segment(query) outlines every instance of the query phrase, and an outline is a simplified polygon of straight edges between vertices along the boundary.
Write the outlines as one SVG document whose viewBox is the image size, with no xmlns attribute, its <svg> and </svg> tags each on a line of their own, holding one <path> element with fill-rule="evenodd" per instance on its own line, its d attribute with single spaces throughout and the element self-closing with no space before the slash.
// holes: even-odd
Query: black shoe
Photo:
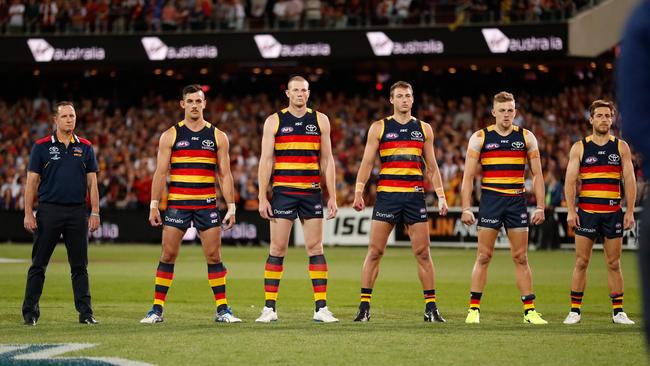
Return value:
<svg viewBox="0 0 650 366">
<path fill-rule="evenodd" d="M 93 325 L 95 324 L 99 324 L 99 322 L 91 315 L 87 316 L 82 318 L 80 318 L 79 323 L 84 324 L 89 324 Z"/>
<path fill-rule="evenodd" d="M 354 321 L 359 322 L 369 322 L 370 320 L 370 310 L 371 309 L 367 308 L 362 309 L 360 308 L 357 315 L 354 320 Z"/>
<path fill-rule="evenodd" d="M 440 315 L 439 311 L 436 307 L 435 309 L 431 309 L 425 310 L 424 317 L 424 321 L 427 322 L 432 322 L 443 323 L 447 321 Z"/>
<path fill-rule="evenodd" d="M 28 316 L 24 318 L 24 325 L 31 326 L 35 326 L 37 323 L 38 319 L 34 316 Z"/>
</svg>

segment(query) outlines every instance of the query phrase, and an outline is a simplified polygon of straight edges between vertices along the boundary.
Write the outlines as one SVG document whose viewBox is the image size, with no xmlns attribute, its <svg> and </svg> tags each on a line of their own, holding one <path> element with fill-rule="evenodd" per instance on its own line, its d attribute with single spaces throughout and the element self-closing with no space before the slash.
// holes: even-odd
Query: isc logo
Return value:
<svg viewBox="0 0 650 366">
<path fill-rule="evenodd" d="M 368 233 L 367 228 L 366 230 L 367 225 L 364 225 L 365 222 L 370 220 L 370 217 L 363 217 L 359 218 L 355 217 L 347 217 L 343 218 L 337 217 L 334 224 L 334 235 L 367 235 Z"/>
</svg>

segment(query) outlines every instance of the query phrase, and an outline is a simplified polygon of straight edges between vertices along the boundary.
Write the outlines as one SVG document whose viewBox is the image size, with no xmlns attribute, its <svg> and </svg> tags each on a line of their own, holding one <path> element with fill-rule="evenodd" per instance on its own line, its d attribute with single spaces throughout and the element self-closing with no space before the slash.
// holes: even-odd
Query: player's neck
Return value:
<svg viewBox="0 0 650 366">
<path fill-rule="evenodd" d="M 72 136 L 72 131 L 67 132 L 57 129 L 56 132 L 56 136 L 59 142 L 60 142 L 66 145 L 67 146 L 71 140 Z"/>
<path fill-rule="evenodd" d="M 201 118 L 194 120 L 190 118 L 185 118 L 184 121 L 186 126 L 191 130 L 195 132 L 197 132 L 204 128 L 205 126 L 206 121 Z"/>
<path fill-rule="evenodd" d="M 396 112 L 395 111 L 391 118 L 401 124 L 405 124 L 411 121 L 413 118 L 410 113 L 410 110 L 408 113 L 404 113 Z"/>
<path fill-rule="evenodd" d="M 288 111 L 294 116 L 299 118 L 303 116 L 307 113 L 307 109 L 306 105 L 300 106 L 300 107 L 289 104 Z"/>
<path fill-rule="evenodd" d="M 509 126 L 510 127 L 505 128 L 498 123 L 496 123 L 495 126 L 495 130 L 499 135 L 506 136 L 510 134 L 513 131 L 514 127 L 511 123 Z"/>
<path fill-rule="evenodd" d="M 610 139 L 611 134 L 610 136 L 609 130 L 606 134 L 601 134 L 595 131 L 593 131 L 592 137 L 592 141 L 596 144 L 601 146 L 606 144 Z"/>
</svg>

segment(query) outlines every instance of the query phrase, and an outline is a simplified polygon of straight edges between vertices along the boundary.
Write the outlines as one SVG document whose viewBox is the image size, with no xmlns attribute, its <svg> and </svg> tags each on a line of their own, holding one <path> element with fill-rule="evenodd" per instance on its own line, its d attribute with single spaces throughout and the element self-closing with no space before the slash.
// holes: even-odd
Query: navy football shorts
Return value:
<svg viewBox="0 0 650 366">
<path fill-rule="evenodd" d="M 271 203 L 274 218 L 280 218 L 294 220 L 298 217 L 301 219 L 323 218 L 323 203 L 321 191 L 306 191 L 274 188 Z"/>
<path fill-rule="evenodd" d="M 597 237 L 615 238 L 623 236 L 623 223 L 624 213 L 620 208 L 617 212 L 609 213 L 588 213 L 579 208 L 578 215 L 581 226 L 574 229 L 575 235 L 579 235 L 587 237 L 595 241 Z"/>
<path fill-rule="evenodd" d="M 221 226 L 221 219 L 217 208 L 193 210 L 194 209 L 182 209 L 168 208 L 164 213 L 163 221 L 164 225 L 176 227 L 182 230 L 185 230 L 190 227 L 190 223 L 194 221 L 194 227 L 201 231 Z"/>
<path fill-rule="evenodd" d="M 373 211 L 372 219 L 392 223 L 397 223 L 401 222 L 405 224 L 410 224 L 427 221 L 427 212 L 424 194 L 419 192 L 378 192 L 376 202 Z"/>
<path fill-rule="evenodd" d="M 499 230 L 503 225 L 506 229 L 519 228 L 529 228 L 529 219 L 524 195 L 514 196 L 504 195 L 483 189 L 479 206 L 478 221 L 477 226 L 483 228 L 489 228 Z"/>
</svg>

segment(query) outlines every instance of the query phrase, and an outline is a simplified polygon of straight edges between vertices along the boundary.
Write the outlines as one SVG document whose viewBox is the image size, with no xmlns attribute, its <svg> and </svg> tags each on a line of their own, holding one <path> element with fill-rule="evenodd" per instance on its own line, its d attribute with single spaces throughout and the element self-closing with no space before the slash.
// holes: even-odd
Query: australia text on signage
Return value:
<svg viewBox="0 0 650 366">
<path fill-rule="evenodd" d="M 267 34 L 259 34 L 254 36 L 254 39 L 261 56 L 266 59 L 272 59 L 282 57 L 314 57 L 331 56 L 331 48 L 330 44 L 322 42 L 310 43 L 286 44 L 280 43 L 273 35 Z"/>
<path fill-rule="evenodd" d="M 213 59 L 218 57 L 218 49 L 216 46 L 207 44 L 201 45 L 186 45 L 178 47 L 170 46 L 166 44 L 158 37 L 142 37 L 141 42 L 150 61 L 158 61 L 170 59 Z"/>
<path fill-rule="evenodd" d="M 435 39 L 421 40 L 423 41 L 415 40 L 404 42 L 398 42 L 391 39 L 383 32 L 378 31 L 376 32 L 367 32 L 366 35 L 375 56 L 406 55 L 429 54 L 442 54 L 444 51 L 444 43 Z"/>
<path fill-rule="evenodd" d="M 498 28 L 485 28 L 481 30 L 491 53 L 521 52 L 558 51 L 563 51 L 564 45 L 562 38 L 553 35 L 538 37 L 533 36 L 522 38 L 511 38 L 507 36 Z"/>
<path fill-rule="evenodd" d="M 104 48 L 92 46 L 90 47 L 81 47 L 59 48 L 54 47 L 46 40 L 42 38 L 31 38 L 27 40 L 27 44 L 34 59 L 37 62 L 68 61 L 83 61 L 104 60 L 106 57 L 106 52 Z"/>
</svg>

